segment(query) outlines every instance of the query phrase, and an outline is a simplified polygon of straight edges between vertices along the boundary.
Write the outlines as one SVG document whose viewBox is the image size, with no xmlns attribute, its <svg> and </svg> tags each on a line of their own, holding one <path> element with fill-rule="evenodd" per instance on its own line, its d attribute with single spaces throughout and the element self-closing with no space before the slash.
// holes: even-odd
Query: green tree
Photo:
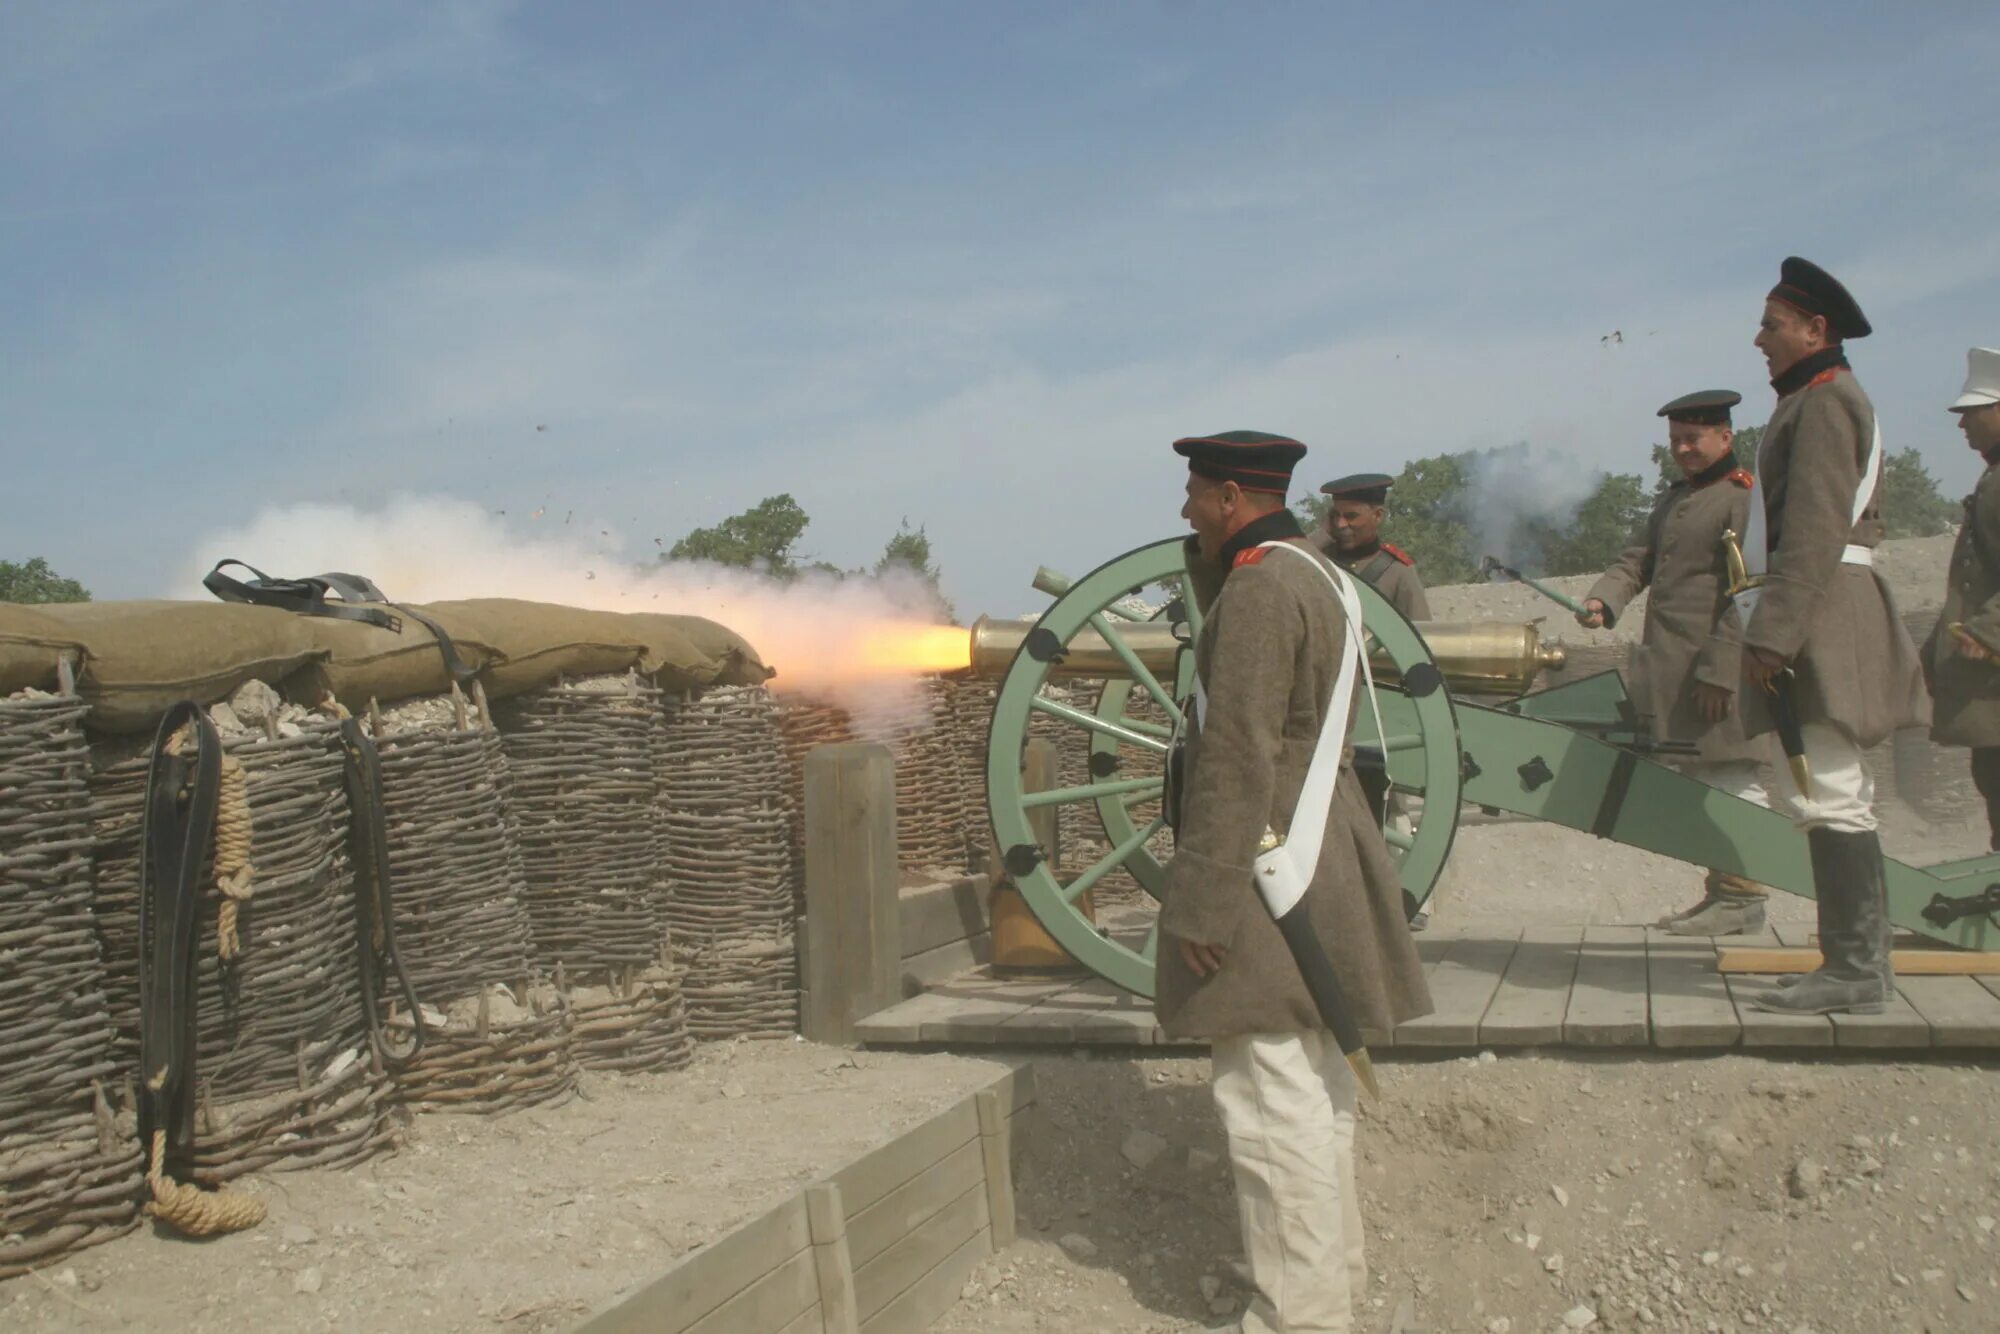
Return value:
<svg viewBox="0 0 2000 1334">
<path fill-rule="evenodd" d="M 43 557 L 33 557 L 21 563 L 0 560 L 0 602 L 40 604 L 89 602 L 92 595 L 80 582 L 58 575 Z"/>
<path fill-rule="evenodd" d="M 1936 536 L 1947 531 L 1961 518 L 1961 507 L 1941 494 L 1937 480 L 1927 469 L 1917 449 L 1910 447 L 1886 456 L 1884 460 L 1881 498 L 1882 514 L 1887 536 L 1891 538 Z"/>
<path fill-rule="evenodd" d="M 794 578 L 800 570 L 795 546 L 811 520 L 789 493 L 767 498 L 749 510 L 730 517 L 710 528 L 699 528 L 677 541 L 662 559 L 666 561 L 697 560 L 762 570 L 782 579 Z"/>
<path fill-rule="evenodd" d="M 871 571 L 877 578 L 892 570 L 902 570 L 912 573 L 923 581 L 933 603 L 932 611 L 942 622 L 956 622 L 955 610 L 942 591 L 940 573 L 933 563 L 932 548 L 924 526 L 912 530 L 904 518 Z"/>
</svg>

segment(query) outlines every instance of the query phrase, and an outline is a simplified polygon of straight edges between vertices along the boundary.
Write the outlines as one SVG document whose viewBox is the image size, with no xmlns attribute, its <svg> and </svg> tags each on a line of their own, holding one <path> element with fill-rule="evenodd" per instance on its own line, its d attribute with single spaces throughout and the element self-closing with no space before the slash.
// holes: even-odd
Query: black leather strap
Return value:
<svg viewBox="0 0 2000 1334">
<path fill-rule="evenodd" d="M 428 1036 L 419 999 L 397 948 L 380 757 L 373 740 L 354 719 L 345 719 L 339 729 L 345 763 L 344 772 L 350 807 L 350 843 L 356 874 L 355 930 L 360 984 L 370 1045 L 385 1066 L 396 1066 L 408 1062 L 422 1050 Z M 381 1020 L 382 966 L 394 975 L 398 992 L 412 1015 L 413 1033 L 407 1049 L 392 1047 Z M 380 943 L 378 948 L 375 929 L 380 924 Z"/>
<path fill-rule="evenodd" d="M 197 1050 L 196 958 L 201 882 L 212 842 L 218 804 L 222 750 L 219 737 L 203 711 L 189 700 L 170 707 L 156 733 L 148 779 L 141 843 L 139 926 L 140 935 L 141 1061 L 138 1120 L 141 1145 L 150 1145 L 154 1131 L 166 1131 L 165 1167 L 170 1175 L 181 1176 L 192 1166 Z M 168 754 L 169 739 L 190 724 L 195 742 L 193 754 Z"/>
<path fill-rule="evenodd" d="M 276 608 L 304 615 L 360 621 L 401 634 L 404 615 L 422 625 L 434 635 L 448 673 L 460 685 L 468 684 L 477 673 L 457 653 L 449 634 L 435 619 L 410 607 L 390 602 L 381 589 L 365 577 L 340 571 L 293 579 L 275 578 L 232 557 L 221 561 L 203 578 L 204 586 L 221 600 Z M 232 566 L 248 571 L 254 578 L 244 581 L 222 572 Z M 338 594 L 338 600 L 329 600 L 328 593 Z"/>
</svg>

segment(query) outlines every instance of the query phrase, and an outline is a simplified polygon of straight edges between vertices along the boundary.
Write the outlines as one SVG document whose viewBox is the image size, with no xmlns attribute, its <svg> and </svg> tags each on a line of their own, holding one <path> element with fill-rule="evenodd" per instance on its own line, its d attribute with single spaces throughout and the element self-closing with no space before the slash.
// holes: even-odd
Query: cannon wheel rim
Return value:
<svg viewBox="0 0 2000 1334">
<path fill-rule="evenodd" d="M 1125 553 L 1075 582 L 1043 615 L 1010 666 L 996 694 L 988 751 L 989 812 L 1004 870 L 1048 933 L 1079 962 L 1116 985 L 1143 996 L 1153 995 L 1157 927 L 1137 949 L 1102 932 L 1074 905 L 1086 888 L 1121 865 L 1157 898 L 1165 870 L 1144 846 L 1157 824 L 1138 825 L 1129 808 L 1157 796 L 1162 784 L 1135 779 L 1091 784 L 1063 800 L 1031 799 L 1023 789 L 1021 755 L 1048 671 L 1048 644 L 1066 644 L 1086 628 L 1117 635 L 1112 605 L 1155 584 L 1179 584 L 1192 638 L 1200 623 L 1186 575 L 1181 539 L 1174 538 Z M 1425 798 L 1407 846 L 1391 846 L 1408 901 L 1426 902 L 1453 843 L 1462 781 L 1455 710 L 1420 633 L 1364 582 L 1364 622 L 1383 652 L 1403 671 L 1411 689 L 1378 688 L 1391 784 L 1397 791 Z M 1065 804 L 1083 804 L 1096 811 L 1111 850 L 1065 884 L 1036 850 L 1030 809 Z M 1102 693 L 1094 716 L 1150 743 L 1158 739 L 1134 728 L 1126 710 L 1135 688 L 1157 701 L 1156 688 L 1178 703 L 1192 689 L 1193 653 L 1183 649 L 1173 682 L 1112 681 Z M 1365 703 L 1352 736 L 1356 745 L 1374 745 L 1375 728 Z M 1130 743 L 1098 730 L 1091 751 L 1114 754 Z"/>
</svg>

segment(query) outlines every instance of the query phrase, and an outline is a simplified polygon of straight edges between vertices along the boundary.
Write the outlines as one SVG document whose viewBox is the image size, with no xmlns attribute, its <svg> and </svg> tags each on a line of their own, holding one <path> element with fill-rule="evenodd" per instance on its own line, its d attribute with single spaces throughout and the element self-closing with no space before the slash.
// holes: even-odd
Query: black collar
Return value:
<svg viewBox="0 0 2000 1334">
<path fill-rule="evenodd" d="M 1722 480 L 1735 471 L 1738 466 L 1732 451 L 1699 473 L 1685 478 L 1692 489 L 1699 489 Z"/>
<path fill-rule="evenodd" d="M 1989 467 L 2000 465 L 2000 445 L 1996 445 L 1990 450 L 1984 452 L 1982 456 Z"/>
<path fill-rule="evenodd" d="M 1803 388 L 1824 371 L 1834 368 L 1851 368 L 1841 345 L 1837 344 L 1803 358 L 1782 374 L 1772 380 L 1771 385 L 1780 397 L 1785 397 Z"/>
<path fill-rule="evenodd" d="M 1364 546 L 1351 551 L 1337 550 L 1337 558 L 1342 564 L 1351 568 L 1377 555 L 1381 550 L 1380 538 Z"/>
<path fill-rule="evenodd" d="M 1225 543 L 1220 552 L 1220 559 L 1226 567 L 1233 567 L 1235 560 L 1242 552 L 1267 542 L 1293 539 L 1303 536 L 1303 530 L 1296 516 L 1287 506 L 1273 511 L 1244 526 Z"/>
</svg>

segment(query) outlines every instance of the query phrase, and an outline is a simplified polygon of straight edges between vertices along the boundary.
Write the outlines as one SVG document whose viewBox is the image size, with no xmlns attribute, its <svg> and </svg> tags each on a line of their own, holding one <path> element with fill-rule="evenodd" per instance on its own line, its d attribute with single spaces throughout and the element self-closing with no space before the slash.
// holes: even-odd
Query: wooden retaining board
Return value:
<svg viewBox="0 0 2000 1334">
<path fill-rule="evenodd" d="M 726 1334 L 766 1329 L 795 1334 L 858 1330 L 879 1334 L 919 1334 L 954 1303 L 967 1277 L 994 1248 L 994 1209 L 1002 1210 L 1011 1234 L 1012 1184 L 1006 1149 L 1014 1119 L 1033 1099 L 1033 1070 L 1023 1067 L 1007 1073 L 915 1128 L 679 1261 L 661 1277 L 625 1295 L 581 1327 L 581 1334 L 645 1330 L 659 1334 Z M 982 1135 L 982 1114 L 997 1131 Z"/>
</svg>

